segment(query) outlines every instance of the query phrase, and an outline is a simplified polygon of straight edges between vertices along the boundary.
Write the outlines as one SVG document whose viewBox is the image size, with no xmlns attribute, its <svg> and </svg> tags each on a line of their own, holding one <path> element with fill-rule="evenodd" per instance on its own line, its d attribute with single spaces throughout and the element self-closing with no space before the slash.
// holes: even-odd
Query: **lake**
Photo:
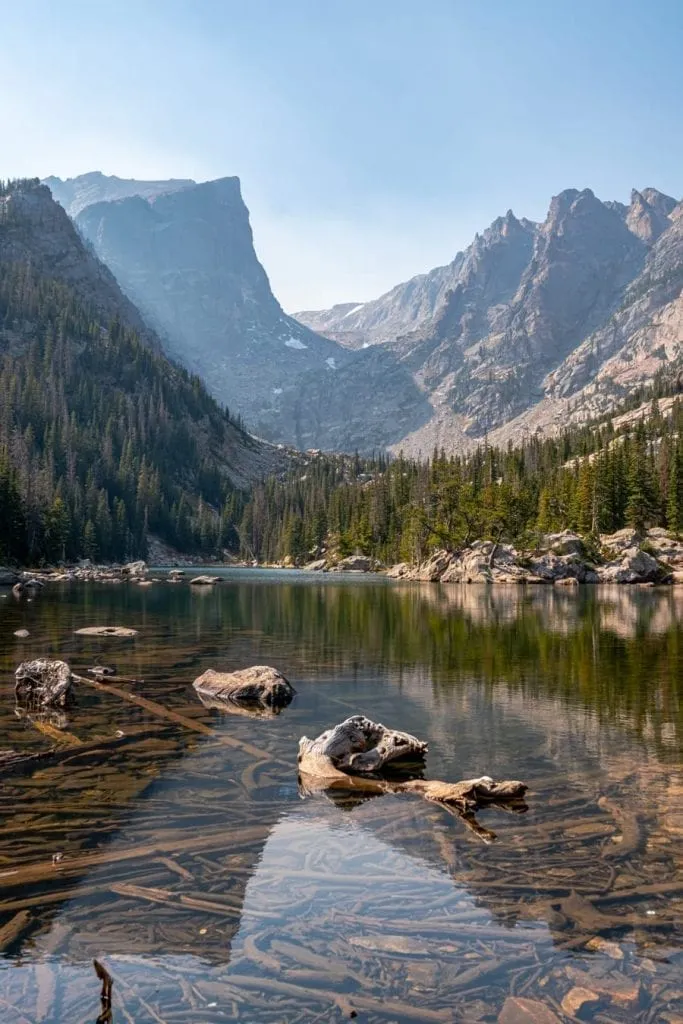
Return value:
<svg viewBox="0 0 683 1024">
<path fill-rule="evenodd" d="M 683 589 L 444 586 L 234 569 L 215 588 L 190 588 L 186 583 L 49 585 L 32 600 L 0 597 L 0 749 L 59 754 L 4 776 L 0 800 L 0 1020 L 9 1024 L 144 1024 L 233 1021 L 290 1024 L 358 1019 L 365 1022 L 557 1021 L 683 1022 Z M 472 823 L 414 795 L 305 794 L 297 782 L 297 744 L 356 712 L 427 740 L 426 778 L 453 781 L 483 774 L 528 782 L 526 814 L 483 809 Z M 203 706 L 190 684 L 207 668 L 232 669 L 253 664 L 272 664 L 289 678 L 298 694 L 281 715 L 260 717 Z M 15 710 L 12 673 L 21 660 L 46 655 L 62 657 L 79 673 L 100 662 L 118 673 L 101 688 L 78 683 L 73 708 L 41 718 Z M 129 625 L 140 631 L 135 639 L 91 639 L 73 635 L 85 625 Z M 112 1017 L 102 1008 L 93 957 L 102 962 L 113 979 Z"/>
</svg>

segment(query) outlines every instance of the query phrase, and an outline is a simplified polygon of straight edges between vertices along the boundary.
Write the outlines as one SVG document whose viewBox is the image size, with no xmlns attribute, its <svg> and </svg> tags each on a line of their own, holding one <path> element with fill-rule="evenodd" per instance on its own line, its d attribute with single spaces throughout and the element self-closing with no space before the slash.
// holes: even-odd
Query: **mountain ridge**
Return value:
<svg viewBox="0 0 683 1024">
<path fill-rule="evenodd" d="M 268 277 L 256 254 L 247 206 L 242 198 L 239 178 L 233 176 L 200 183 L 163 183 L 116 179 L 116 198 L 106 180 L 96 175 L 84 175 L 90 200 L 100 186 L 99 200 L 83 205 L 83 186 L 76 200 L 75 225 L 100 258 L 109 267 L 128 296 L 162 340 L 165 351 L 201 376 L 214 396 L 243 417 L 255 432 L 276 440 L 295 440 L 277 434 L 278 396 L 308 373 L 327 375 L 346 357 L 345 349 L 287 316 L 272 292 Z M 56 197 L 64 192 L 64 183 L 51 179 Z"/>
</svg>

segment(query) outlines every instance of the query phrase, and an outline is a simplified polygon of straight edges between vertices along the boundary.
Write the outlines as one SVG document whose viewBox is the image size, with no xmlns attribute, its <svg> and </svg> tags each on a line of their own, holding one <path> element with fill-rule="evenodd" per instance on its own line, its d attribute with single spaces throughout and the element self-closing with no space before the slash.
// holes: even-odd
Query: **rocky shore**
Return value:
<svg viewBox="0 0 683 1024">
<path fill-rule="evenodd" d="M 448 583 L 552 584 L 570 586 L 581 584 L 635 584 L 646 585 L 683 583 L 683 542 L 673 538 L 662 529 L 652 529 L 645 537 L 628 528 L 609 535 L 602 535 L 597 542 L 590 544 L 582 537 L 569 531 L 547 535 L 536 549 L 522 551 L 509 544 L 478 541 L 459 551 L 437 550 L 425 561 L 418 565 L 404 563 L 390 567 L 385 574 L 395 579 Z"/>
<path fill-rule="evenodd" d="M 653 528 L 644 535 L 628 529 L 590 539 L 569 531 L 544 536 L 534 548 L 521 550 L 510 544 L 481 540 L 455 551 L 436 549 L 420 564 L 402 563 L 387 567 L 372 557 L 358 554 L 339 559 L 328 555 L 297 567 L 292 560 L 259 568 L 300 569 L 310 572 L 349 574 L 355 575 L 377 573 L 396 580 L 449 583 L 551 584 L 570 587 L 582 584 L 633 584 L 645 586 L 664 584 L 683 584 L 683 542 L 659 528 Z M 77 582 L 94 581 L 115 584 L 127 582 L 145 586 L 158 582 L 212 585 L 220 581 L 220 577 L 213 575 L 194 576 L 189 562 L 186 568 L 162 568 L 153 576 L 146 562 L 140 560 L 123 565 L 92 565 L 84 561 L 77 566 L 33 571 L 19 571 L 0 566 L 0 586 L 10 586 L 17 592 L 39 587 L 50 582 Z M 259 567 L 255 563 L 232 561 L 230 567 Z"/>
<path fill-rule="evenodd" d="M 456 551 L 437 549 L 424 561 L 418 564 L 402 563 L 385 568 L 369 556 L 355 555 L 336 561 L 327 557 L 310 562 L 303 567 L 307 571 L 359 573 L 381 572 L 391 579 L 427 582 L 456 583 L 554 584 L 572 587 L 581 584 L 634 584 L 647 585 L 683 583 L 683 541 L 674 538 L 662 529 L 652 529 L 644 537 L 629 528 L 590 540 L 570 531 L 543 536 L 533 549 L 521 550 L 510 544 L 480 540 Z"/>
</svg>

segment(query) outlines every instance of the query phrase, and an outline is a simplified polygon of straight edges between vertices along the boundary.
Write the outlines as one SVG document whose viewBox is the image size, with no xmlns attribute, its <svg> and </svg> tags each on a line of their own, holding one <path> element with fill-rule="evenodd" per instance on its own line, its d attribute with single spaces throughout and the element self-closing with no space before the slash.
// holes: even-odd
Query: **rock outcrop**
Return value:
<svg viewBox="0 0 683 1024">
<path fill-rule="evenodd" d="M 510 544 L 478 541 L 458 551 L 436 550 L 424 561 L 418 565 L 403 563 L 390 567 L 386 574 L 389 578 L 424 582 L 463 583 L 573 584 L 584 583 L 664 583 L 677 582 L 677 572 L 683 577 L 683 543 L 671 537 L 663 530 L 653 530 L 644 541 L 634 531 L 628 529 L 600 537 L 601 555 L 592 560 L 581 537 L 570 532 L 547 535 L 537 549 L 529 552 L 520 552 Z"/>
</svg>

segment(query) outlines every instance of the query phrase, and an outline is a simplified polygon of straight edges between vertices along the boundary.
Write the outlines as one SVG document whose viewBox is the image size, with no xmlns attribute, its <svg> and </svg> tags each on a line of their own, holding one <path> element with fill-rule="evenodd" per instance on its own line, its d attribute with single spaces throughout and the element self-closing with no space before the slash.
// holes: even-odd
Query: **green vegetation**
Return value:
<svg viewBox="0 0 683 1024">
<path fill-rule="evenodd" d="M 240 425 L 216 404 L 198 380 L 143 345 L 135 333 L 117 320 L 104 325 L 96 310 L 88 308 L 63 284 L 37 276 L 28 263 L 1 263 L 0 268 L 0 559 L 27 562 L 71 560 L 85 555 L 102 561 L 145 556 L 149 532 L 180 549 L 210 552 L 239 544 L 231 524 L 241 518 L 244 496 L 231 486 L 224 468 L 223 446 L 241 432 Z"/>
<path fill-rule="evenodd" d="M 383 458 L 364 460 L 357 457 L 318 457 L 303 471 L 294 469 L 285 480 L 270 480 L 257 487 L 245 509 L 240 531 L 245 555 L 255 554 L 264 561 L 278 561 L 289 555 L 298 564 L 327 547 L 343 556 L 355 552 L 375 556 L 384 562 L 419 561 L 435 548 L 455 549 L 479 537 L 533 544 L 539 533 L 571 528 L 591 537 L 630 526 L 641 531 L 650 526 L 665 526 L 675 533 L 683 532 L 683 404 L 676 398 L 670 416 L 662 417 L 655 397 L 648 419 L 616 433 L 610 419 L 595 425 L 573 429 L 554 439 L 531 438 L 525 445 L 503 451 L 484 446 L 468 457 L 449 457 L 437 452 L 423 465 L 400 457 L 390 462 Z"/>
</svg>

